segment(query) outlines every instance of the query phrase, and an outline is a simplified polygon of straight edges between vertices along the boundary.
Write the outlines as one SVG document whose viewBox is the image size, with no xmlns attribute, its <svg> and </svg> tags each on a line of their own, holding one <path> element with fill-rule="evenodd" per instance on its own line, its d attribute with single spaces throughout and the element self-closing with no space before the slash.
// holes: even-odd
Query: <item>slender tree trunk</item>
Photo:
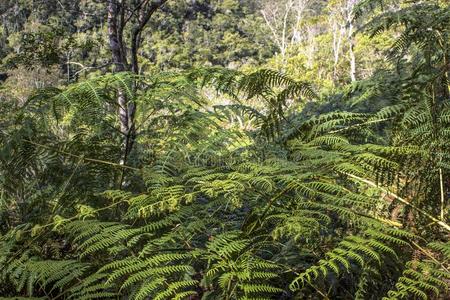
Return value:
<svg viewBox="0 0 450 300">
<path fill-rule="evenodd" d="M 108 19 L 108 34 L 113 63 L 115 72 L 131 71 L 136 74 L 139 74 L 138 53 L 141 43 L 141 36 L 142 32 L 148 23 L 151 17 L 167 0 L 144 0 L 138 1 L 116 0 L 108 0 L 107 5 Z M 118 112 L 120 127 L 120 131 L 123 135 L 123 139 L 121 147 L 121 154 L 120 164 L 125 165 L 135 142 L 136 135 L 135 128 L 135 118 L 136 106 L 132 99 L 128 99 L 124 90 L 118 88 L 117 95 Z M 129 35 L 131 39 L 129 48 L 124 41 L 124 32 L 129 21 L 134 21 L 133 25 L 129 26 L 131 30 Z M 122 186 L 123 182 L 123 175 L 122 173 L 119 185 Z M 128 64 L 128 53 L 130 57 L 130 64 Z"/>
<path fill-rule="evenodd" d="M 354 51 L 355 43 L 355 39 L 353 31 L 353 25 L 351 21 L 349 23 L 348 37 L 349 41 L 349 50 L 350 70 L 350 77 L 352 82 L 356 81 L 356 59 Z"/>
<path fill-rule="evenodd" d="M 108 31 L 109 41 L 115 72 L 122 72 L 127 70 L 126 56 L 124 52 L 125 47 L 123 43 L 123 23 L 119 22 L 119 18 L 122 19 L 122 14 L 123 8 L 118 0 L 108 0 Z M 120 131 L 124 136 L 121 147 L 121 154 L 120 164 L 125 164 L 130 149 L 128 145 L 129 125 L 129 120 L 128 103 L 126 95 L 124 91 L 118 88 L 117 94 L 117 98 L 119 121 Z"/>
<path fill-rule="evenodd" d="M 136 74 L 139 74 L 140 72 L 138 60 L 138 52 L 142 42 L 142 32 L 145 28 L 153 15 L 161 6 L 165 4 L 169 0 L 154 0 L 150 4 L 142 6 L 142 4 L 150 2 L 145 1 L 138 5 L 141 7 L 138 16 L 138 21 L 133 28 L 131 32 L 131 49 L 130 53 L 131 57 L 131 71 Z M 126 154 L 128 155 L 135 143 L 136 136 L 134 119 L 135 121 L 136 106 L 134 102 L 129 102 L 127 106 L 128 122 L 127 148 Z"/>
<path fill-rule="evenodd" d="M 343 26 L 338 24 L 338 20 L 334 20 L 333 23 L 333 54 L 334 58 L 333 65 L 333 81 L 337 82 L 337 67 L 339 62 L 339 58 L 341 49 L 341 45 L 343 32 Z"/>
<path fill-rule="evenodd" d="M 114 66 L 116 72 L 121 72 L 126 70 L 126 58 L 122 52 L 124 48 L 122 38 L 121 40 L 122 34 L 119 34 L 118 22 L 119 10 L 120 12 L 119 5 L 120 5 L 118 0 L 108 0 L 108 32 L 109 42 L 113 60 Z"/>
<path fill-rule="evenodd" d="M 347 22 L 346 26 L 348 31 L 347 33 L 349 50 L 350 72 L 350 77 L 352 82 L 356 82 L 356 59 L 354 51 L 355 44 L 354 25 L 354 19 L 353 10 L 358 1 L 359 0 L 348 0 L 347 7 L 347 18 Z"/>
</svg>

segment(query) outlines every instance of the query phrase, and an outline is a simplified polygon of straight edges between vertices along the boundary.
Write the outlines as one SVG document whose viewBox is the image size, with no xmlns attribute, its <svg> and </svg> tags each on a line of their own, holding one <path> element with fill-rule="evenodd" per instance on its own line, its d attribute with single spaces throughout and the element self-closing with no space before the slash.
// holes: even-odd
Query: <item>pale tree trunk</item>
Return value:
<svg viewBox="0 0 450 300">
<path fill-rule="evenodd" d="M 275 24 L 273 24 L 268 14 L 265 10 L 261 10 L 261 13 L 264 19 L 272 34 L 273 39 L 278 48 L 279 48 L 282 58 L 283 62 L 285 58 L 285 41 L 283 41 L 283 34 L 280 34 L 277 29 Z"/>
<path fill-rule="evenodd" d="M 350 73 L 350 77 L 352 82 L 356 81 L 356 59 L 354 51 L 355 44 L 354 27 L 354 19 L 353 10 L 358 1 L 359 0 L 348 0 L 347 5 L 347 25 L 346 25 L 348 32 L 347 31 L 348 43 L 349 51 Z"/>
<path fill-rule="evenodd" d="M 338 78 L 337 69 L 342 49 L 348 49 L 348 53 L 347 53 L 350 66 L 349 71 L 350 78 L 352 82 L 357 81 L 357 69 L 356 58 L 354 50 L 356 41 L 355 38 L 355 28 L 353 10 L 359 0 L 345 0 L 341 5 L 332 9 L 332 26 L 331 24 L 333 35 L 333 54 L 334 58 L 333 67 L 333 80 L 337 81 Z M 346 43 L 346 47 L 341 44 Z"/>
<path fill-rule="evenodd" d="M 113 63 L 115 72 L 131 71 L 136 74 L 139 74 L 138 52 L 142 42 L 141 35 L 152 16 L 167 0 L 142 0 L 138 1 L 132 0 L 108 0 L 107 10 L 108 14 L 108 34 Z M 127 99 L 127 95 L 122 89 L 118 89 L 117 94 L 118 113 L 120 130 L 123 136 L 123 140 L 121 146 L 121 153 L 120 164 L 125 165 L 135 142 L 136 135 L 135 124 L 135 118 L 136 106 L 133 99 Z M 130 31 L 127 36 L 131 37 L 130 45 L 127 47 L 124 37 L 124 30 L 130 27 Z M 120 180 L 120 187 L 123 183 L 123 173 Z M 130 60 L 131 64 L 128 63 L 128 53 Z M 127 27 L 128 22 L 132 23 Z"/>
<path fill-rule="evenodd" d="M 292 30 L 291 44 L 300 43 L 303 39 L 301 29 L 301 24 L 303 20 L 305 11 L 308 3 L 308 0 L 296 0 L 295 3 L 294 8 L 296 16 L 296 20 Z"/>
<path fill-rule="evenodd" d="M 288 49 L 287 31 L 288 19 L 291 8 L 292 10 L 293 2 L 289 0 L 286 4 L 286 7 L 285 12 L 283 17 L 282 36 L 281 35 L 282 47 L 281 51 L 282 53 L 282 60 L 283 70 L 286 65 L 287 61 L 286 57 L 287 47 Z"/>
<path fill-rule="evenodd" d="M 337 79 L 337 68 L 339 61 L 341 49 L 341 45 L 344 28 L 340 25 L 336 19 L 333 19 L 332 29 L 333 35 L 333 40 L 332 44 L 333 50 L 333 58 L 334 56 L 333 65 L 333 79 L 336 83 Z"/>
<path fill-rule="evenodd" d="M 300 28 L 306 8 L 308 4 L 308 0 L 285 0 L 284 2 L 268 1 L 263 9 L 260 11 L 264 19 L 267 26 L 270 30 L 273 40 L 277 46 L 282 60 L 282 68 L 284 69 L 288 59 L 288 50 L 290 46 L 301 41 L 301 33 Z"/>
<path fill-rule="evenodd" d="M 353 31 L 353 25 L 351 21 L 349 24 L 348 38 L 349 46 L 349 50 L 350 70 L 350 77 L 352 82 L 356 81 L 356 59 L 354 51 L 355 43 L 355 39 Z"/>
<path fill-rule="evenodd" d="M 316 43 L 315 38 L 316 36 L 314 27 L 308 27 L 307 30 L 307 48 L 306 52 L 307 60 L 307 66 L 308 68 L 312 68 L 313 66 L 316 49 Z"/>
<path fill-rule="evenodd" d="M 108 33 L 109 41 L 114 67 L 116 72 L 121 72 L 127 69 L 126 57 L 123 52 L 123 42 L 120 37 L 118 25 L 118 19 L 119 13 L 122 9 L 120 7 L 121 3 L 117 0 L 108 0 Z"/>
<path fill-rule="evenodd" d="M 108 0 L 108 31 L 109 41 L 115 72 L 122 72 L 128 70 L 128 65 L 126 59 L 125 49 L 122 38 L 123 34 L 119 33 L 123 28 L 120 27 L 119 20 L 121 17 L 123 9 L 121 1 L 116 0 Z M 128 145 L 129 135 L 129 123 L 128 102 L 125 93 L 121 88 L 117 92 L 117 97 L 118 111 L 120 131 L 124 136 L 121 146 L 121 150 L 122 154 L 120 160 L 120 164 L 125 165 L 128 154 L 130 150 Z"/>
</svg>

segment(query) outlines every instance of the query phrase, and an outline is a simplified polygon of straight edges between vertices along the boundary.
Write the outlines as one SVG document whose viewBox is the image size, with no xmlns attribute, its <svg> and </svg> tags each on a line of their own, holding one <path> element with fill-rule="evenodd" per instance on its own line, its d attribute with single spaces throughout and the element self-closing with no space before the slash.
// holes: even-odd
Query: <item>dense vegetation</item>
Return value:
<svg viewBox="0 0 450 300">
<path fill-rule="evenodd" d="M 450 7 L 448 1 L 292 0 L 274 1 L 156 0 L 60 1 L 8 0 L 0 2 L 0 101 L 0 299 L 448 299 L 450 282 Z"/>
</svg>

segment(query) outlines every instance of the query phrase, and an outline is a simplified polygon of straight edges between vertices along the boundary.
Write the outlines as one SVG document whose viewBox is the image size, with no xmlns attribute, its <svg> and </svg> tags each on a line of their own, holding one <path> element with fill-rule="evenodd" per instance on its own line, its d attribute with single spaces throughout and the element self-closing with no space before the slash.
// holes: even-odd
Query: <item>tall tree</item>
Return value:
<svg viewBox="0 0 450 300">
<path fill-rule="evenodd" d="M 133 0 L 108 0 L 108 4 L 107 8 L 108 14 L 108 33 L 113 63 L 116 72 L 129 71 L 139 75 L 138 52 L 143 40 L 142 33 L 153 15 L 167 0 L 143 0 L 139 1 Z M 134 120 L 135 118 L 136 106 L 134 102 L 127 98 L 123 90 L 118 90 L 118 96 L 117 100 L 119 109 L 119 114 L 120 130 L 124 137 L 122 144 L 122 156 L 120 163 L 125 164 L 129 154 L 132 150 L 136 134 Z M 129 39 L 125 39 L 128 35 Z"/>
<path fill-rule="evenodd" d="M 284 66 L 286 64 L 287 56 L 287 51 L 290 45 L 298 43 L 303 39 L 301 31 L 300 31 L 305 12 L 312 1 L 308 0 L 288 0 L 281 3 L 276 3 L 272 1 L 267 1 L 263 6 L 261 13 L 272 35 L 272 38 L 279 49 L 283 64 Z"/>
<path fill-rule="evenodd" d="M 353 10 L 360 0 L 348 0 L 340 1 L 341 0 L 330 2 L 329 6 L 331 18 L 330 19 L 332 35 L 333 35 L 333 54 L 334 58 L 333 65 L 333 79 L 337 81 L 337 68 L 342 50 L 345 47 L 342 42 L 346 42 L 348 50 L 348 59 L 350 67 L 349 70 L 349 76 L 352 82 L 357 80 L 356 56 L 354 51 L 356 42 L 355 37 L 355 20 Z"/>
</svg>

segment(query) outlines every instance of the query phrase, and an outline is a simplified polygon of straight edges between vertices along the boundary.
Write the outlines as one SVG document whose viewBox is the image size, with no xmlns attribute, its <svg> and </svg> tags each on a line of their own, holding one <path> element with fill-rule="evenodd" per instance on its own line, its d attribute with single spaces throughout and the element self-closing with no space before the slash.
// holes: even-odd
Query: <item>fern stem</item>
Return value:
<svg viewBox="0 0 450 300">
<path fill-rule="evenodd" d="M 423 248 L 419 245 L 413 241 L 411 241 L 411 245 L 412 244 L 417 248 L 425 255 L 439 265 L 447 272 L 449 272 L 449 270 L 440 262 L 430 254 L 427 250 Z"/>
<path fill-rule="evenodd" d="M 22 140 L 26 142 L 34 145 L 40 147 L 48 149 L 55 152 L 69 156 L 75 158 L 77 158 L 84 161 L 96 163 L 105 164 L 113 166 L 132 170 L 138 171 L 141 169 L 133 167 L 117 163 L 113 163 L 113 162 L 96 159 L 89 158 L 85 158 L 84 156 L 77 155 L 61 150 L 55 149 L 51 147 L 37 143 L 33 141 L 26 139 Z"/>
<path fill-rule="evenodd" d="M 292 189 L 292 187 L 288 187 L 283 190 L 271 199 L 269 201 L 267 205 L 267 206 L 263 212 L 261 216 L 261 219 L 265 217 L 265 216 L 268 212 L 270 208 L 277 199 L 278 199 L 286 193 Z"/>
<path fill-rule="evenodd" d="M 57 196 L 54 201 L 55 203 L 52 210 L 52 215 L 60 205 L 60 203 L 59 202 L 64 194 L 65 194 L 66 190 L 69 185 L 69 184 L 79 167 L 82 161 L 82 159 L 80 159 L 77 163 L 73 171 L 70 176 L 65 182 L 61 191 Z"/>
<path fill-rule="evenodd" d="M 371 124 L 376 123 L 392 120 L 394 118 L 382 118 L 384 119 L 379 119 L 368 121 L 365 122 L 352 125 L 339 129 L 334 130 L 327 133 L 333 134 L 348 130 L 354 128 L 362 127 L 362 126 Z"/>
<path fill-rule="evenodd" d="M 117 205 L 122 203 L 126 201 L 118 201 L 111 204 L 111 205 L 100 208 L 93 211 L 94 213 L 98 213 L 98 212 L 110 209 L 117 206 Z M 64 219 L 64 221 L 72 221 L 77 219 L 81 217 L 79 215 L 75 215 L 75 216 L 68 218 Z M 41 226 L 41 229 L 54 225 L 58 222 L 51 222 Z M 24 232 L 30 232 L 33 230 L 31 229 L 27 230 L 22 231 Z"/>
<path fill-rule="evenodd" d="M 440 196 L 441 200 L 440 213 L 440 217 L 441 221 L 444 221 L 444 211 L 445 197 L 444 192 L 443 175 L 442 168 L 439 168 L 440 186 Z"/>
<path fill-rule="evenodd" d="M 371 181 L 357 176 L 349 173 L 342 173 L 350 177 L 359 181 L 367 184 L 373 187 L 377 188 L 401 202 L 409 206 L 421 214 L 427 217 L 435 222 L 439 225 L 446 230 L 450 232 L 450 225 L 449 225 L 442 221 L 436 218 L 427 212 L 416 206 L 410 202 L 405 199 L 386 189 L 377 185 L 377 184 Z"/>
<path fill-rule="evenodd" d="M 307 282 L 310 286 L 314 288 L 314 289 L 324 298 L 322 299 L 329 300 L 329 297 L 325 294 L 323 294 L 325 293 L 319 290 L 321 289 L 319 289 L 311 283 L 309 282 Z"/>
</svg>

